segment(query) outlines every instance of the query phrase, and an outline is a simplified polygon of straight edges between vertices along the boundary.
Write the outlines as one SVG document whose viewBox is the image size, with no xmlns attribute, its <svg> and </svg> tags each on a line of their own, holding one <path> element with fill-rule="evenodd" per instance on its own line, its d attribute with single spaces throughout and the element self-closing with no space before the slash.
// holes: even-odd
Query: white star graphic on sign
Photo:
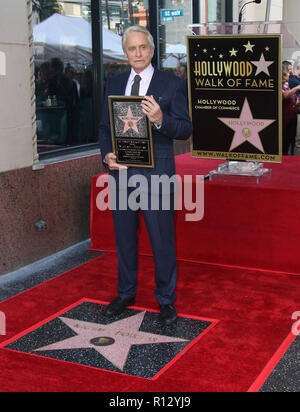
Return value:
<svg viewBox="0 0 300 412">
<path fill-rule="evenodd" d="M 78 335 L 77 336 L 46 346 L 34 350 L 34 352 L 79 349 L 91 348 L 95 350 L 103 356 L 117 368 L 123 372 L 132 346 L 135 345 L 141 345 L 167 343 L 178 342 L 188 342 L 187 340 L 139 331 L 145 316 L 146 312 L 141 313 L 107 325 L 87 322 L 62 317 L 58 318 Z"/>
<path fill-rule="evenodd" d="M 249 43 L 243 46 L 247 49 L 245 51 L 246 53 L 250 51 L 251 52 L 253 53 L 253 49 L 255 46 L 255 45 L 250 43 L 250 41 L 247 42 Z"/>
<path fill-rule="evenodd" d="M 268 67 L 272 65 L 275 62 L 273 61 L 266 61 L 263 52 L 260 59 L 260 61 L 252 61 L 251 63 L 257 67 L 256 76 L 262 72 L 266 73 L 270 78 L 270 75 Z"/>
</svg>

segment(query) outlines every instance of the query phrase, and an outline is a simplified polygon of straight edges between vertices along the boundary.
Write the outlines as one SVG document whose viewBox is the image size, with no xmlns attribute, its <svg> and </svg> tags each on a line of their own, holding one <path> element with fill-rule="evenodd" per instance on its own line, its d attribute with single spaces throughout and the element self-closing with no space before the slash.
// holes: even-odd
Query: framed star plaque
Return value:
<svg viewBox="0 0 300 412">
<path fill-rule="evenodd" d="M 132 97 L 110 96 L 109 102 L 111 129 L 112 134 L 113 150 L 117 157 L 117 163 L 128 166 L 137 167 L 155 168 L 154 143 L 152 131 L 152 124 L 142 110 L 141 104 L 144 97 Z"/>
<path fill-rule="evenodd" d="M 194 133 L 192 141 L 192 157 L 255 162 L 271 162 L 280 163 L 282 159 L 282 94 L 281 47 L 282 39 L 281 35 L 232 35 L 218 36 L 194 36 L 188 37 L 188 50 L 190 110 L 194 126 Z"/>
</svg>

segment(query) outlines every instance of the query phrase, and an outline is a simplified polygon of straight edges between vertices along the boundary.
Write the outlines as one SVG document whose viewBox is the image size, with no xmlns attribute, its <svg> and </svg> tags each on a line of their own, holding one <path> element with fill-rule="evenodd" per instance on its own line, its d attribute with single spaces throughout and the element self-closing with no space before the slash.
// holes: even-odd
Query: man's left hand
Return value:
<svg viewBox="0 0 300 412">
<path fill-rule="evenodd" d="M 162 125 L 163 121 L 163 114 L 161 109 L 157 102 L 155 100 L 153 96 L 146 96 L 143 101 L 142 104 L 143 113 L 146 115 L 151 122 L 159 127 Z"/>
</svg>

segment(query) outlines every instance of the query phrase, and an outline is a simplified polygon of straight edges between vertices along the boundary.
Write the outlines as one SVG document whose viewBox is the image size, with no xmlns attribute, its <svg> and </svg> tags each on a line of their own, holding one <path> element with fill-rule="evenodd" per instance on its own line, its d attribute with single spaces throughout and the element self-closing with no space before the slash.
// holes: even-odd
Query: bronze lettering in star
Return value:
<svg viewBox="0 0 300 412">
<path fill-rule="evenodd" d="M 121 373 L 127 375 L 136 376 L 148 379 L 152 379 L 163 370 L 185 350 L 191 345 L 198 341 L 204 331 L 213 326 L 214 320 L 204 320 L 179 316 L 177 324 L 167 327 L 162 325 L 159 320 L 159 313 L 130 309 L 126 309 L 123 314 L 109 319 L 104 315 L 106 305 L 88 301 L 81 302 L 81 303 L 51 319 L 39 323 L 29 331 L 20 334 L 15 338 L 3 343 L 3 348 L 39 356 L 92 367 L 103 370 Z"/>
<path fill-rule="evenodd" d="M 154 143 L 152 131 L 152 125 L 142 110 L 141 104 L 144 98 L 142 97 L 109 96 L 110 121 L 113 147 L 114 152 L 116 155 L 118 163 L 128 166 L 154 168 L 155 166 L 154 147 Z"/>
</svg>

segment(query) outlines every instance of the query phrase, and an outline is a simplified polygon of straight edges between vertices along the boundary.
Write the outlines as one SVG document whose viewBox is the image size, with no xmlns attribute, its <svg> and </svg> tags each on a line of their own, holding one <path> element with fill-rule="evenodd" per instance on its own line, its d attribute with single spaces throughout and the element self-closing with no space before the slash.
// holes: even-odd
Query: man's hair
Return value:
<svg viewBox="0 0 300 412">
<path fill-rule="evenodd" d="M 150 46 L 152 50 L 155 50 L 155 46 L 153 37 L 147 28 L 146 28 L 142 26 L 137 25 L 129 27 L 125 32 L 124 32 L 122 40 L 122 46 L 124 51 L 126 51 L 126 47 L 127 39 L 128 35 L 129 35 L 134 32 L 138 32 L 143 33 L 147 35 Z"/>
</svg>

